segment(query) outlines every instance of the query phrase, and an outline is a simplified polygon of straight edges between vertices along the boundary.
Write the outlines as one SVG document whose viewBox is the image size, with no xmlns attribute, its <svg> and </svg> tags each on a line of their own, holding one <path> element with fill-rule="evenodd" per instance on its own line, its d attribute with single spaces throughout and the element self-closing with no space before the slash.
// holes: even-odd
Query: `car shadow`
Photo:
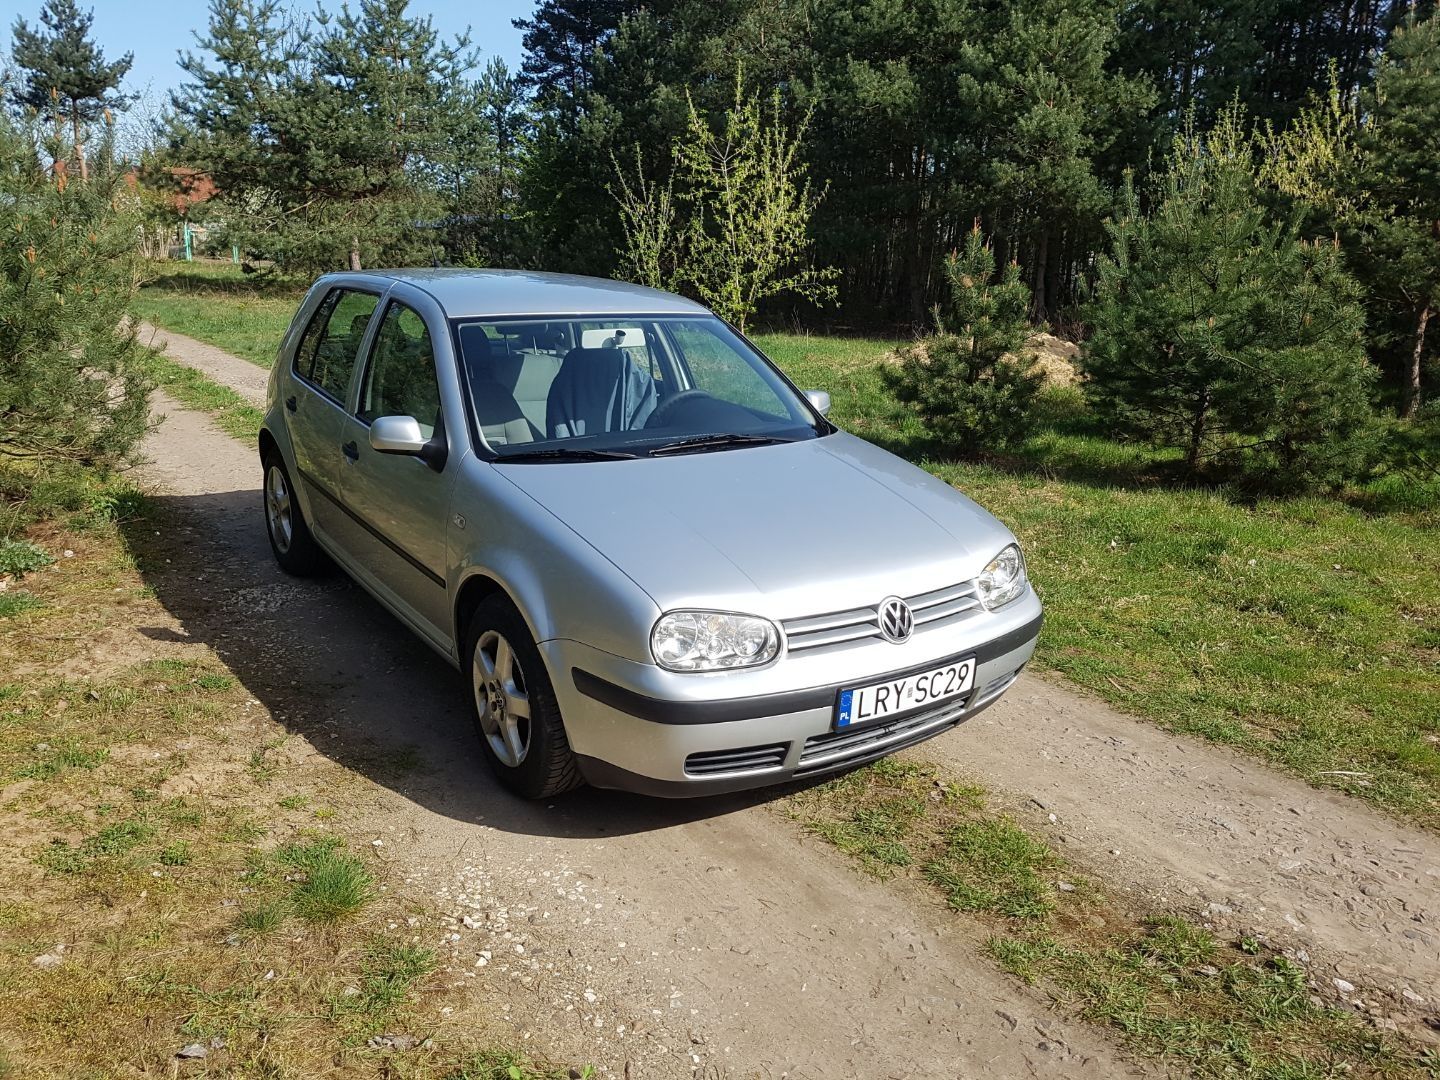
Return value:
<svg viewBox="0 0 1440 1080">
<path fill-rule="evenodd" d="M 140 631 L 157 640 L 199 642 L 211 647 L 251 694 L 289 731 L 304 737 L 318 752 L 440 815 L 519 833 L 574 838 L 599 838 L 655 830 L 736 812 L 807 784 L 699 799 L 669 800 L 587 788 L 538 803 L 518 799 L 499 786 L 483 757 L 464 698 L 468 690 L 460 675 L 341 571 L 310 579 L 288 578 L 275 565 L 264 533 L 257 489 L 194 496 L 158 495 L 147 498 L 144 513 L 122 524 L 124 539 L 147 585 L 182 628 L 142 627 Z"/>
</svg>

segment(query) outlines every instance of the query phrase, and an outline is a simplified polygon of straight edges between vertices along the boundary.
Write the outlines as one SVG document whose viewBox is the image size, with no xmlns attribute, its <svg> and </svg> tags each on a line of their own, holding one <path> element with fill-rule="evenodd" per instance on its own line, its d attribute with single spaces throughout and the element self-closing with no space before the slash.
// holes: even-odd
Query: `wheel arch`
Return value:
<svg viewBox="0 0 1440 1080">
<path fill-rule="evenodd" d="M 542 634 L 524 605 L 519 602 L 513 591 L 491 572 L 483 570 L 476 570 L 464 579 L 457 591 L 453 613 L 456 654 L 462 666 L 467 662 L 463 653 L 475 611 L 484 600 L 495 595 L 503 595 L 520 615 L 535 642 L 542 640 Z"/>
</svg>

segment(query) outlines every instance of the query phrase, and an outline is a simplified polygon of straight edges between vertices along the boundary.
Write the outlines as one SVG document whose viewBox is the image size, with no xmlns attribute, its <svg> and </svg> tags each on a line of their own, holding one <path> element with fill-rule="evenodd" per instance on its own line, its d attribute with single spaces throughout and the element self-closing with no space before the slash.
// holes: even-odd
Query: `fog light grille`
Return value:
<svg viewBox="0 0 1440 1080">
<path fill-rule="evenodd" d="M 705 776 L 723 773 L 752 772 L 782 767 L 789 748 L 789 743 L 774 744 L 694 753 L 686 758 L 685 769 L 686 775 Z"/>
</svg>

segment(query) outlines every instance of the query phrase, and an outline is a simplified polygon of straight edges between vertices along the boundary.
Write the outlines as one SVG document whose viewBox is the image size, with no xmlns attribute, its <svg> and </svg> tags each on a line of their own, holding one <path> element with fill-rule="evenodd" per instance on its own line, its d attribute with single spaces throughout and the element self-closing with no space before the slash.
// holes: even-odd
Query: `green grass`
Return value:
<svg viewBox="0 0 1440 1080">
<path fill-rule="evenodd" d="M 252 281 L 228 266 L 216 267 L 200 264 L 153 264 L 157 269 L 150 282 L 141 289 L 131 308 L 139 318 L 182 334 L 200 339 L 268 369 L 304 291 L 304 285 L 280 280 Z"/>
<path fill-rule="evenodd" d="M 43 749 L 37 747 L 34 758 L 18 767 L 14 773 L 15 777 L 36 780 L 48 780 L 70 769 L 93 770 L 106 762 L 109 757 L 108 749 L 101 747 L 87 747 L 74 741 L 68 741 L 58 746 L 44 745 Z"/>
<path fill-rule="evenodd" d="M 275 852 L 274 858 L 280 865 L 302 873 L 303 879 L 292 891 L 291 904 L 295 913 L 305 921 L 321 923 L 337 921 L 355 913 L 373 897 L 373 878 L 358 857 L 346 851 L 331 837 L 310 843 L 285 845 Z"/>
<path fill-rule="evenodd" d="M 274 932 L 284 923 L 290 912 L 288 905 L 284 901 L 274 900 L 244 908 L 236 920 L 236 928 L 248 936 L 264 936 Z"/>
<path fill-rule="evenodd" d="M 150 366 L 158 385 L 183 405 L 195 410 L 209 413 L 217 424 L 227 435 L 249 442 L 255 439 L 263 418 L 263 411 L 251 405 L 235 391 L 210 379 L 196 370 L 173 360 L 161 353 L 152 350 Z"/>
<path fill-rule="evenodd" d="M 435 954 L 427 948 L 382 938 L 370 942 L 362 963 L 359 993 L 338 998 L 331 1005 L 338 1012 L 386 1015 L 408 1000 L 417 983 L 434 969 L 436 961 Z"/>
<path fill-rule="evenodd" d="M 1000 967 L 1049 993 L 1058 1003 L 1110 1028 L 1129 1049 L 1200 1077 L 1245 1076 L 1265 1080 L 1328 1076 L 1417 1078 L 1433 1074 L 1434 1054 L 1401 1034 L 1385 1035 L 1349 1010 L 1328 1005 L 1311 991 L 1305 969 L 1254 941 L 1224 941 L 1181 917 L 1130 910 L 1113 901 L 1017 820 L 992 808 L 982 788 L 957 784 L 930 766 L 893 758 L 786 798 L 780 806 L 809 831 L 834 843 L 872 873 L 907 874 L 934 887 L 956 909 L 979 921 L 989 952 Z"/>
<path fill-rule="evenodd" d="M 77 874 L 92 870 L 99 865 L 114 865 L 156 837 L 156 827 L 143 817 L 137 816 L 106 826 L 77 845 L 72 846 L 62 839 L 53 840 L 50 845 L 39 854 L 37 861 L 48 871 L 58 874 Z"/>
<path fill-rule="evenodd" d="M 948 461 L 918 419 L 888 393 L 881 373 L 895 340 L 759 333 L 755 339 L 801 387 L 829 390 L 836 423 L 922 465 L 996 513 L 1021 539 L 1048 618 L 1036 660 L 1115 705 L 1163 726 L 1244 750 L 1319 785 L 1346 790 L 1433 829 L 1440 826 L 1440 511 L 1390 478 L 1343 498 L 1243 500 L 1229 493 L 1178 486 L 1173 480 L 1175 455 L 1102 437 L 1075 390 L 1051 389 L 1042 400 L 1042 430 L 1007 460 L 981 465 Z M 251 296 L 249 284 L 222 269 L 150 287 L 141 300 L 165 308 L 163 324 L 242 353 L 247 334 L 266 340 L 251 357 L 268 362 L 297 296 L 294 286 L 272 285 Z M 252 412 L 232 415 L 232 432 L 250 438 L 259 418 Z M 202 407 L 225 409 L 211 384 L 195 394 Z"/>
<path fill-rule="evenodd" d="M 974 466 L 936 465 L 933 470 L 997 513 L 1020 537 L 1049 617 L 1038 660 L 1110 701 L 1169 728 L 1241 748 L 1317 783 L 1357 793 L 1434 828 L 1440 823 L 1440 656 L 1431 635 L 1440 615 L 1440 515 L 1369 515 L 1332 499 L 1265 501 L 1249 506 L 1203 491 L 1106 488 Z"/>
<path fill-rule="evenodd" d="M 0 618 L 15 617 L 44 607 L 44 602 L 29 592 L 22 590 L 16 590 L 0 593 Z"/>
<path fill-rule="evenodd" d="M 1053 911 L 1053 896 L 1044 875 L 1053 873 L 1060 864 L 1046 845 L 1035 840 L 1007 818 L 962 821 L 947 830 L 943 847 L 925 867 L 926 876 L 941 888 L 951 906 L 961 911 L 991 911 L 1017 919 L 1041 919 Z"/>
</svg>

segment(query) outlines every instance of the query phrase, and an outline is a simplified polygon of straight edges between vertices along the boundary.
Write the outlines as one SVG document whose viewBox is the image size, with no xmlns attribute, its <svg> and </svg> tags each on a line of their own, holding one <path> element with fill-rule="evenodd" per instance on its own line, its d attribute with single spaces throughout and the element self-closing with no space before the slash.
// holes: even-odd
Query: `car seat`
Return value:
<svg viewBox="0 0 1440 1080">
<path fill-rule="evenodd" d="M 657 404 L 657 393 L 654 381 L 626 352 L 615 348 L 574 348 L 566 354 L 549 392 L 546 415 L 549 435 L 556 439 L 614 431 L 641 429 Z"/>
</svg>

